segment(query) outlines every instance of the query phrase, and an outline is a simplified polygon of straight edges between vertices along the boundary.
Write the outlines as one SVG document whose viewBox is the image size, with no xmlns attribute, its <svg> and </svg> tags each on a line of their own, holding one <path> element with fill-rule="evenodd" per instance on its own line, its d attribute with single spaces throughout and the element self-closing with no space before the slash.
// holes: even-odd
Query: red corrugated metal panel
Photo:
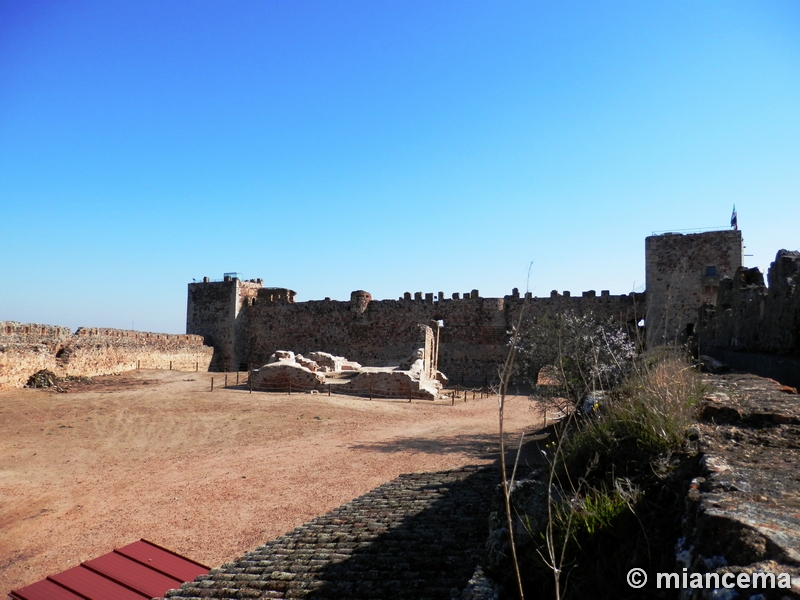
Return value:
<svg viewBox="0 0 800 600">
<path fill-rule="evenodd" d="M 84 600 L 83 598 L 73 593 L 46 579 L 9 593 L 10 597 L 16 600 Z"/>
<path fill-rule="evenodd" d="M 140 600 L 163 596 L 167 590 L 180 587 L 182 582 L 194 580 L 197 575 L 208 573 L 207 567 L 145 540 L 141 540 L 34 584 L 10 592 L 9 596 L 14 600 Z"/>
<path fill-rule="evenodd" d="M 183 581 L 193 581 L 198 575 L 208 573 L 209 568 L 181 556 L 145 540 L 139 541 L 114 551 L 162 573 Z"/>
<path fill-rule="evenodd" d="M 92 600 L 141 600 L 146 596 L 131 590 L 117 582 L 100 575 L 82 566 L 78 566 L 48 578 L 73 592 Z"/>
<path fill-rule="evenodd" d="M 168 576 L 153 570 L 122 555 L 113 552 L 83 563 L 84 566 L 108 578 L 128 586 L 150 598 L 162 596 L 166 590 L 180 587 L 182 580 Z"/>
</svg>

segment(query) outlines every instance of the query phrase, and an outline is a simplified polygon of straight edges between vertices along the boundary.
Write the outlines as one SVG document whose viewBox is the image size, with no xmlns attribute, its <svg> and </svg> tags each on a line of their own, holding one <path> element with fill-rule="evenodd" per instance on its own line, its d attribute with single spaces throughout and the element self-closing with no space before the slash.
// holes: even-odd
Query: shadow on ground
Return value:
<svg viewBox="0 0 800 600">
<path fill-rule="evenodd" d="M 417 437 L 402 437 L 374 443 L 352 445 L 351 450 L 384 453 L 392 453 L 415 452 L 438 455 L 455 453 L 462 454 L 472 457 L 489 458 L 498 455 L 500 449 L 498 435 L 476 434 L 478 435 L 459 435 L 434 439 Z M 511 438 L 506 438 L 509 443 Z"/>
<path fill-rule="evenodd" d="M 434 439 L 413 437 L 394 438 L 389 440 L 367 444 L 361 444 L 350 446 L 354 450 L 385 453 L 420 452 L 430 454 L 445 454 L 454 453 L 463 454 L 470 457 L 499 460 L 500 448 L 498 435 L 481 434 L 471 435 L 465 434 Z M 547 434 L 543 436 L 541 432 L 526 433 L 520 459 L 521 465 L 538 463 L 541 459 L 539 446 L 533 442 L 537 440 L 541 441 Z M 509 465 L 513 464 L 520 441 L 520 434 L 505 435 L 506 457 Z"/>
<path fill-rule="evenodd" d="M 392 524 L 392 509 L 381 501 L 380 494 L 362 505 L 357 522 L 368 527 L 382 517 L 390 519 L 389 526 L 369 543 L 354 548 L 352 553 L 338 561 L 330 561 L 318 574 L 318 580 L 323 584 L 306 598 L 318 600 L 340 598 L 374 599 L 379 598 L 413 599 L 448 598 L 464 589 L 477 565 L 483 560 L 488 529 L 488 519 L 493 488 L 499 481 L 499 469 L 493 468 L 475 471 L 463 477 L 443 473 L 405 476 L 398 487 L 390 488 L 388 496 L 407 496 L 405 516 Z M 415 514 L 414 505 L 428 504 Z"/>
<path fill-rule="evenodd" d="M 488 531 L 487 519 L 495 487 L 500 481 L 499 468 L 494 467 L 470 467 L 446 472 L 403 475 L 259 548 L 232 563 L 227 564 L 167 595 L 174 598 L 305 598 L 317 600 L 346 598 L 415 600 L 448 598 L 465 587 L 475 568 L 483 559 Z"/>
</svg>

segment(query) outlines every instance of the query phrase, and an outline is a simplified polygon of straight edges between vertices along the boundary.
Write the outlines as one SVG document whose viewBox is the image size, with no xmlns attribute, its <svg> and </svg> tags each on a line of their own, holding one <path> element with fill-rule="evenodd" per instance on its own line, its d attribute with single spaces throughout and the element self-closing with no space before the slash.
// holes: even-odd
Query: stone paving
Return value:
<svg viewBox="0 0 800 600">
<path fill-rule="evenodd" d="M 488 532 L 487 518 L 495 485 L 500 481 L 499 469 L 467 467 L 453 471 L 403 475 L 300 527 L 209 573 L 166 594 L 166 598 L 304 598 L 316 600 L 346 598 L 376 600 L 382 598 L 418 600 L 458 597 L 468 585 L 477 565 L 482 561 Z"/>
</svg>

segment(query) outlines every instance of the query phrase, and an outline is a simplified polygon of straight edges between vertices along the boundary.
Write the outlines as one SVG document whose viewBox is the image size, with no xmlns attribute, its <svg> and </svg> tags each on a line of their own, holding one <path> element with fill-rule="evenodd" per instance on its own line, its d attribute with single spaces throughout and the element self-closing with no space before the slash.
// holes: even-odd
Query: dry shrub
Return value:
<svg viewBox="0 0 800 600">
<path fill-rule="evenodd" d="M 694 453 L 686 444 L 687 432 L 695 420 L 698 401 L 704 391 L 699 377 L 679 351 L 660 351 L 638 359 L 628 377 L 610 393 L 591 395 L 598 403 L 585 403 L 558 427 L 556 441 L 548 444 L 547 453 L 550 462 L 548 503 L 550 519 L 544 532 L 531 531 L 532 546 L 523 559 L 528 569 L 523 583 L 527 596 L 558 598 L 624 597 L 631 592 L 624 580 L 627 570 L 635 566 L 651 571 L 674 571 L 674 550 L 689 474 L 694 472 Z M 651 590 L 641 590 L 641 597 L 654 597 Z"/>
<path fill-rule="evenodd" d="M 598 474 L 608 473 L 613 469 L 618 475 L 627 476 L 628 471 L 639 468 L 659 454 L 680 448 L 685 440 L 687 430 L 696 418 L 696 409 L 702 390 L 700 379 L 692 367 L 679 355 L 663 353 L 659 356 L 646 358 L 640 361 L 629 378 L 603 403 L 597 406 L 593 414 L 577 426 L 565 445 L 562 464 L 567 473 L 583 474 L 586 465 L 599 459 Z"/>
</svg>

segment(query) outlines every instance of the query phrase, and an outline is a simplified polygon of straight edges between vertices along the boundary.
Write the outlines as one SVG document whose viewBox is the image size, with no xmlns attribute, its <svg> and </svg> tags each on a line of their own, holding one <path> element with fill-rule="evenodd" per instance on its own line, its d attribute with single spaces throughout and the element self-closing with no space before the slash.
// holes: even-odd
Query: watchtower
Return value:
<svg viewBox="0 0 800 600">
<path fill-rule="evenodd" d="M 254 301 L 263 285 L 262 279 L 240 280 L 238 273 L 225 273 L 222 281 L 211 281 L 208 277 L 204 277 L 202 282 L 188 284 L 187 317 L 187 334 L 203 335 L 205 345 L 213 346 L 215 350 L 210 369 L 218 371 L 232 371 L 240 368 L 247 354 L 247 311 L 242 309 Z"/>
<path fill-rule="evenodd" d="M 740 230 L 725 230 L 686 234 L 670 232 L 647 237 L 645 241 L 646 276 L 646 312 L 645 323 L 647 347 L 669 344 L 683 344 L 693 335 L 701 304 L 708 303 L 715 304 L 720 277 L 724 275 L 732 276 L 743 263 L 743 242 Z"/>
</svg>

